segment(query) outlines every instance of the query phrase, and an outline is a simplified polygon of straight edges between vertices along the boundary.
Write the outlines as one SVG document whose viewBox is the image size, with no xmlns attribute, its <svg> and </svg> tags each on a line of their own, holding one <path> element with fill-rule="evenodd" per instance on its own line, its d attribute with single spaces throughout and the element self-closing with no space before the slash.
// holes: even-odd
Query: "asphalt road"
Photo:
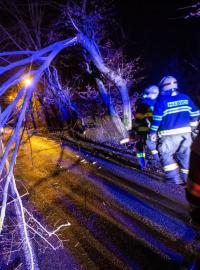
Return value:
<svg viewBox="0 0 200 270">
<path fill-rule="evenodd" d="M 39 136 L 32 136 L 30 140 L 26 139 L 21 146 L 15 168 L 15 176 L 20 187 L 22 182 L 30 194 L 24 198 L 26 205 L 41 222 L 50 230 L 69 221 L 71 226 L 61 229 L 59 236 L 63 241 L 64 247 L 55 251 L 47 247 L 37 237 L 34 241 L 39 263 L 41 270 L 94 269 L 153 269 L 190 269 L 190 265 L 194 260 L 199 248 L 198 231 L 190 225 L 187 206 L 183 187 L 167 184 L 135 169 L 115 162 L 115 154 L 112 160 L 108 157 L 99 157 L 98 153 L 89 152 L 74 146 L 59 144 L 61 142 Z M 57 239 L 50 240 L 56 247 Z"/>
</svg>

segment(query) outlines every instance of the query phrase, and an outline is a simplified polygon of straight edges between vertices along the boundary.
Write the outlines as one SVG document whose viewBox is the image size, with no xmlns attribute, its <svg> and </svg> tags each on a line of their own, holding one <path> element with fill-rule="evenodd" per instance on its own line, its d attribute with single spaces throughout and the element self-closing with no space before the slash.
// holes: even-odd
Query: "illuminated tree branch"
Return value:
<svg viewBox="0 0 200 270">
<path fill-rule="evenodd" d="M 58 54 L 65 49 L 78 44 L 83 54 L 87 54 L 88 59 L 85 59 L 87 73 L 91 68 L 91 62 L 98 71 L 101 76 L 94 76 L 97 88 L 103 99 L 103 100 L 114 123 L 121 135 L 126 136 L 127 130 L 131 129 L 132 122 L 127 80 L 121 69 L 111 67 L 105 60 L 98 44 L 98 37 L 101 26 L 94 16 L 99 16 L 96 12 L 93 17 L 82 16 L 80 21 L 76 20 L 76 15 L 80 13 L 77 6 L 73 15 L 72 10 L 67 11 L 69 22 L 72 27 L 76 32 L 75 37 L 54 42 L 46 47 L 42 47 L 40 28 L 40 15 L 34 13 L 35 11 L 30 7 L 32 24 L 35 26 L 31 32 L 23 20 L 21 12 L 17 10 L 14 2 L 13 10 L 16 10 L 14 17 L 19 23 L 20 28 L 25 36 L 24 40 L 15 40 L 14 36 L 2 26 L 3 33 L 21 51 L 5 51 L 4 44 L 0 53 L 0 58 L 3 59 L 0 69 L 0 74 L 2 78 L 6 78 L 0 87 L 0 96 L 6 94 L 10 88 L 17 87 L 18 91 L 16 96 L 7 107 L 0 115 L 0 129 L 5 128 L 13 112 L 17 109 L 17 119 L 10 137 L 5 147 L 1 146 L 0 175 L 1 191 L 3 200 L 0 215 L 0 235 L 5 227 L 5 222 L 7 207 L 10 203 L 8 199 L 11 195 L 14 204 L 21 235 L 21 244 L 15 244 L 15 250 L 19 250 L 22 245 L 25 254 L 27 269 L 36 270 L 38 266 L 32 243 L 32 235 L 37 235 L 46 242 L 46 244 L 56 249 L 47 237 L 56 237 L 59 243 L 61 243 L 57 233 L 60 229 L 70 226 L 70 223 L 62 224 L 52 231 L 47 230 L 40 222 L 38 222 L 28 210 L 24 208 L 21 197 L 16 186 L 16 182 L 13 171 L 21 141 L 22 133 L 22 128 L 27 116 L 27 112 L 33 99 L 34 94 L 39 92 L 39 83 L 43 84 L 43 90 L 47 95 L 51 92 L 58 109 L 67 106 L 69 110 L 75 112 L 80 120 L 82 117 L 77 105 L 70 96 L 70 84 L 67 89 L 63 87 L 54 61 Z M 111 84 L 117 89 L 121 96 L 123 103 L 123 124 L 115 107 L 107 88 L 106 82 Z M 81 8 L 81 12 L 86 13 L 87 7 L 85 0 Z M 24 81 L 27 77 L 31 77 L 31 85 L 25 85 Z M 89 20 L 90 27 L 87 26 L 86 20 Z M 77 80 L 74 74 L 73 81 Z M 35 224 L 32 226 L 31 220 Z"/>
<path fill-rule="evenodd" d="M 3 228 L 5 217 L 8 195 L 8 190 L 10 186 L 12 196 L 17 199 L 15 202 L 15 207 L 17 215 L 19 221 L 22 225 L 21 234 L 24 240 L 23 245 L 25 245 L 24 250 L 26 254 L 26 262 L 28 269 L 38 269 L 31 242 L 27 228 L 22 201 L 17 189 L 13 172 L 14 167 L 20 143 L 20 131 L 22 127 L 22 124 L 25 118 L 26 111 L 33 95 L 33 93 L 41 77 L 59 52 L 65 48 L 74 45 L 77 41 L 77 37 L 69 39 L 53 44 L 53 45 L 39 51 L 39 53 L 35 53 L 32 59 L 29 57 L 11 64 L 10 64 L 2 69 L 2 73 L 3 73 L 16 67 L 27 64 L 34 61 L 43 54 L 47 54 L 49 51 L 49 55 L 45 57 L 43 63 L 34 71 L 32 80 L 32 84 L 30 86 L 22 87 L 17 96 L 14 100 L 6 109 L 0 116 L 0 128 L 4 128 L 6 122 L 9 117 L 12 110 L 13 110 L 20 99 L 24 98 L 20 112 L 18 118 L 17 123 L 11 136 L 4 150 L 2 143 L 2 155 L 0 163 L 0 174 L 3 178 L 3 168 L 6 172 L 6 177 L 4 177 L 3 186 L 3 200 L 1 209 L 0 220 L 0 234 Z M 3 93 L 9 86 L 9 85 L 13 84 L 20 75 L 21 81 L 24 76 L 21 76 L 22 71 L 20 71 L 10 79 L 8 83 L 3 86 L 2 91 Z M 14 149 L 11 155 L 10 162 L 8 160 L 8 155 L 14 143 Z"/>
</svg>

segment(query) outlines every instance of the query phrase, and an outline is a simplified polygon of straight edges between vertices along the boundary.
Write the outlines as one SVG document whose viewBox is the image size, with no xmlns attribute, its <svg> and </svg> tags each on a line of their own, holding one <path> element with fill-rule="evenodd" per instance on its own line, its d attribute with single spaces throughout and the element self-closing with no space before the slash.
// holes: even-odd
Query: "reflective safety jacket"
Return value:
<svg viewBox="0 0 200 270">
<path fill-rule="evenodd" d="M 172 135 L 191 132 L 193 129 L 197 128 L 199 121 L 199 111 L 197 107 L 187 95 L 180 93 L 176 94 L 178 95 L 172 96 L 160 96 L 157 100 L 155 105 L 152 119 L 152 123 L 150 129 L 150 134 L 156 133 L 160 136 Z"/>
<path fill-rule="evenodd" d="M 200 209 L 200 133 L 199 135 L 195 140 L 192 145 L 191 151 L 190 164 L 189 175 L 187 183 L 186 196 L 189 202 Z"/>
<path fill-rule="evenodd" d="M 147 133 L 149 131 L 150 123 L 152 119 L 153 111 L 155 102 L 156 101 L 148 98 L 143 98 L 145 99 L 140 100 L 138 105 L 137 105 L 135 118 L 135 122 L 137 127 L 137 131 L 140 132 L 145 132 Z"/>
</svg>

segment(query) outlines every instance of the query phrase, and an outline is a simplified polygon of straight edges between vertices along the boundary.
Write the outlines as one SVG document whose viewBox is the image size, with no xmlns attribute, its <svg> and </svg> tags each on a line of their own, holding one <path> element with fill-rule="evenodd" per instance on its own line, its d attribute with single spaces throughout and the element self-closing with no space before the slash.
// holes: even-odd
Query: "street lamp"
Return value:
<svg viewBox="0 0 200 270">
<path fill-rule="evenodd" d="M 22 82 L 26 87 L 31 85 L 32 83 L 33 78 L 31 77 L 25 77 Z"/>
</svg>

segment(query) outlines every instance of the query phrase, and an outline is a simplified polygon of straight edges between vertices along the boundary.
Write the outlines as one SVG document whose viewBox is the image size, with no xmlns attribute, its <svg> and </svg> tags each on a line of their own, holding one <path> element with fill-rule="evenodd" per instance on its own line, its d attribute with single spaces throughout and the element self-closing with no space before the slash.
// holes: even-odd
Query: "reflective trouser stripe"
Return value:
<svg viewBox="0 0 200 270">
<path fill-rule="evenodd" d="M 181 169 L 183 168 L 180 169 L 181 173 L 186 174 L 190 173 L 189 172 L 189 170 L 187 169 Z"/>
<path fill-rule="evenodd" d="M 198 121 L 193 121 L 195 122 L 190 122 L 190 126 L 193 127 L 197 127 L 199 123 Z"/>
<path fill-rule="evenodd" d="M 167 165 L 163 167 L 164 171 L 166 171 L 166 172 L 175 170 L 180 167 L 178 165 L 177 163 L 172 163 L 174 164 Z"/>
<path fill-rule="evenodd" d="M 157 150 L 153 150 L 151 151 L 152 155 L 158 154 L 158 151 Z"/>
<path fill-rule="evenodd" d="M 191 127 L 184 127 L 182 128 L 173 129 L 167 130 L 163 130 L 159 131 L 159 135 L 162 136 L 173 135 L 177 135 L 183 133 L 187 133 L 191 132 Z"/>
<path fill-rule="evenodd" d="M 145 153 L 137 153 L 137 157 L 140 158 L 145 158 L 146 154 L 145 156 Z"/>
<path fill-rule="evenodd" d="M 187 182 L 187 188 L 188 192 L 189 192 L 196 197 L 200 198 L 200 184 L 198 184 L 194 182 L 193 182 L 189 179 Z"/>
</svg>

